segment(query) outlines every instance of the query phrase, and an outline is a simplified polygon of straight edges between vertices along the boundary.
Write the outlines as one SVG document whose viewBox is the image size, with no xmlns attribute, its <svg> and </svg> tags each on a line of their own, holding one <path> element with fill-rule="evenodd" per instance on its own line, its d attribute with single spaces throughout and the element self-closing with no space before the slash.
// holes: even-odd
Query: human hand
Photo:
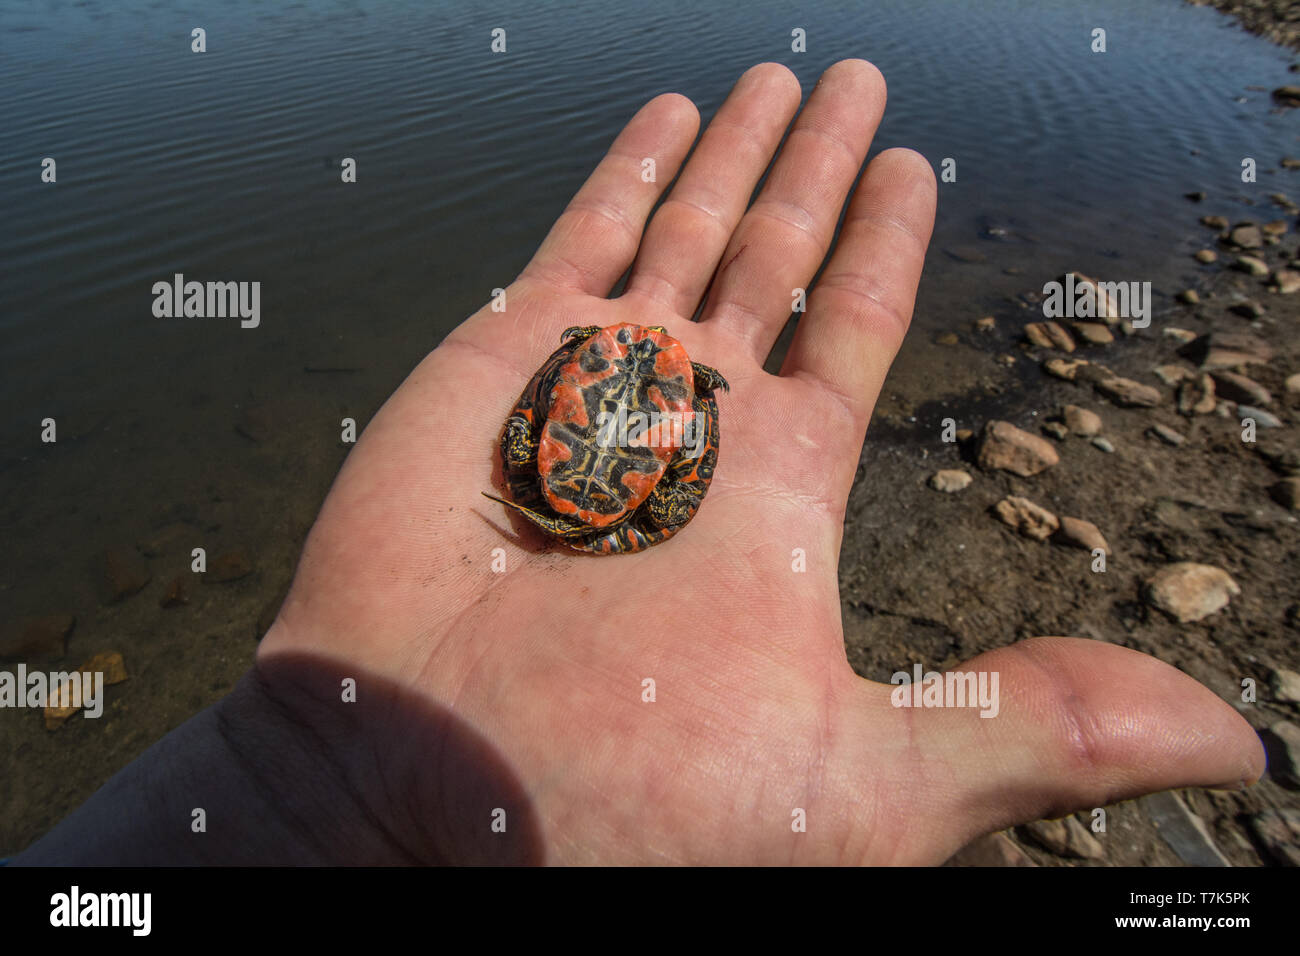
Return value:
<svg viewBox="0 0 1300 956">
<path fill-rule="evenodd" d="M 700 124 L 692 103 L 673 93 L 654 98 L 631 121 L 507 293 L 504 313 L 481 308 L 427 357 L 371 421 L 337 479 L 308 539 L 291 592 L 259 651 L 258 672 L 275 705 L 305 729 L 373 829 L 373 848 L 351 848 L 355 859 L 587 862 L 938 863 L 980 832 L 1174 786 L 1244 784 L 1263 772 L 1263 752 L 1249 725 L 1209 691 L 1173 668 L 1133 651 L 1093 641 L 1040 638 L 968 661 L 961 669 L 1000 672 L 1000 715 L 982 720 L 974 709 L 913 711 L 890 706 L 891 687 L 858 679 L 845 661 L 837 573 L 844 514 L 872 407 L 907 327 L 934 217 L 936 186 L 928 163 L 906 149 L 881 152 L 866 169 L 779 377 L 761 367 L 792 309 L 792 290 L 807 287 L 829 251 L 834 228 L 884 110 L 885 83 L 873 66 L 853 59 L 831 66 L 809 98 L 752 209 L 746 205 L 800 102 L 799 83 L 785 67 L 765 63 L 742 76 L 649 225 L 651 208 L 682 165 Z M 569 326 L 665 325 L 695 360 L 719 369 L 732 386 L 718 397 L 722 434 L 716 478 L 696 518 L 669 542 L 634 555 L 594 558 L 552 544 L 479 494 L 494 489 L 499 429 L 520 391 Z M 358 704 L 339 703 L 339 675 L 356 677 Z M 642 182 L 642 159 L 655 159 L 658 183 Z M 491 831 L 495 808 L 508 808 L 506 833 Z M 620 298 L 604 298 L 631 264 L 631 276 Z M 792 831 L 795 808 L 806 812 L 807 832 Z M 656 701 L 642 702 L 643 680 L 654 680 Z M 793 551 L 803 549 L 806 572 L 792 570 Z M 504 572 L 493 569 L 496 548 L 504 549 Z M 701 323 L 689 322 L 707 292 Z"/>
</svg>

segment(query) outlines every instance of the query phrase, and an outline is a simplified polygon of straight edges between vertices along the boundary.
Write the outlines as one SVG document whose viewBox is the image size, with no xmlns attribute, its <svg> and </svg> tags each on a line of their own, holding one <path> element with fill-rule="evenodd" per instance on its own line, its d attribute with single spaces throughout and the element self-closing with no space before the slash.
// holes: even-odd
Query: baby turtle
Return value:
<svg viewBox="0 0 1300 956">
<path fill-rule="evenodd" d="M 692 520 L 712 481 L 719 441 L 718 410 L 713 390 L 730 388 L 718 371 L 690 360 L 683 346 L 662 327 L 626 323 L 607 327 L 573 327 L 563 332 L 561 345 L 533 376 L 507 419 L 501 436 L 501 454 L 512 501 L 483 493 L 513 509 L 572 548 L 599 554 L 634 553 L 666 540 Z"/>
</svg>

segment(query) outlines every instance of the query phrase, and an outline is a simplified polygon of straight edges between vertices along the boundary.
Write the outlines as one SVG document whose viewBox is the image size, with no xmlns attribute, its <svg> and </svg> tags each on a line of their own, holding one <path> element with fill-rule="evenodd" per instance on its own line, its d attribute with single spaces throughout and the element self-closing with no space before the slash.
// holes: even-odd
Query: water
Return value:
<svg viewBox="0 0 1300 956">
<path fill-rule="evenodd" d="M 1287 82 L 1288 53 L 1239 31 L 1228 18 L 1172 0 L 825 3 L 798 10 L 782 3 L 716 4 L 506 3 L 492 7 L 400 1 L 172 5 L 112 0 L 108 2 L 0 2 L 0 185 L 6 228 L 0 232 L 0 523 L 6 539 L 0 612 L 39 613 L 92 601 L 84 560 L 95 550 L 180 517 L 271 555 L 305 528 L 346 449 L 336 438 L 341 416 L 364 422 L 425 352 L 517 272 L 623 124 L 651 96 L 673 89 L 693 98 L 707 122 L 743 69 L 765 59 L 790 65 L 808 92 L 826 65 L 852 55 L 875 61 L 890 82 L 890 105 L 872 151 L 899 144 L 957 162 L 957 182 L 941 185 L 938 225 L 917 311 L 915 339 L 967 324 L 994 304 L 1067 268 L 1171 286 L 1193 271 L 1180 256 L 1201 233 L 1193 213 L 1238 211 L 1288 182 L 1266 171 L 1255 186 L 1239 182 L 1240 158 L 1253 155 L 1264 172 L 1298 148 L 1296 115 L 1268 109 L 1266 89 Z M 243 331 L 236 320 L 155 319 L 151 286 L 180 272 L 193 279 L 262 282 L 262 326 Z M 254 445 L 234 428 L 251 406 L 269 417 L 273 440 Z M 988 263 L 959 263 L 942 249 L 982 251 Z M 40 444 L 40 421 L 57 420 L 60 443 Z M 339 182 L 341 158 L 357 159 L 358 183 Z M 57 159 L 58 184 L 40 182 L 40 160 Z M 490 31 L 506 28 L 508 53 L 490 53 Z M 790 52 L 792 28 L 807 30 L 808 54 Z M 1108 53 L 1091 53 L 1091 29 L 1106 28 Z M 190 30 L 206 29 L 208 53 L 190 52 Z M 1200 211 L 1180 197 L 1195 188 L 1212 194 Z M 1003 243 L 980 239 L 990 226 L 1008 230 Z M 999 267 L 1015 263 L 1026 277 L 1005 277 Z"/>
</svg>

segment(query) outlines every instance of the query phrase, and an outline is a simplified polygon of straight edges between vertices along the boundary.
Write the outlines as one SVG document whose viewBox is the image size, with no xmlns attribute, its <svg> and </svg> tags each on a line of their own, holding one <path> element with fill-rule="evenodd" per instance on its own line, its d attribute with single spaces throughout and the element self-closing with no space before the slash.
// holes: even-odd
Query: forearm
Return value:
<svg viewBox="0 0 1300 956">
<path fill-rule="evenodd" d="M 319 736 L 270 696 L 255 670 L 247 673 L 230 695 L 170 733 L 115 776 L 76 811 L 13 860 L 13 865 L 151 865 L 366 864 L 408 862 L 351 794 L 344 774 Z"/>
</svg>

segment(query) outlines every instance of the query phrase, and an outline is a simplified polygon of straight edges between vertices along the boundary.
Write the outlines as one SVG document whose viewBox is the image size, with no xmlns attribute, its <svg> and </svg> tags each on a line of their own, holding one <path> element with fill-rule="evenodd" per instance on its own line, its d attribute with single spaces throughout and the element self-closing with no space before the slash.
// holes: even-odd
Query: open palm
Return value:
<svg viewBox="0 0 1300 956">
<path fill-rule="evenodd" d="M 1036 639 L 983 657 L 965 668 L 1001 672 L 1000 716 L 981 720 L 976 710 L 907 711 L 891 707 L 888 687 L 857 679 L 844 658 L 837 571 L 844 512 L 874 400 L 906 330 L 933 220 L 936 184 L 926 161 L 905 149 L 881 152 L 852 189 L 885 105 L 884 81 L 869 63 L 847 60 L 830 68 L 808 100 L 753 207 L 747 204 L 800 102 L 799 84 L 786 68 L 767 63 L 746 72 L 686 163 L 700 121 L 690 101 L 670 93 L 648 103 L 627 126 L 495 311 L 485 305 L 426 358 L 372 420 L 344 466 L 309 537 L 292 591 L 259 652 L 259 668 L 291 708 L 305 687 L 303 659 L 323 661 L 386 702 L 351 724 L 338 758 L 396 858 L 578 861 L 939 862 L 978 832 L 1168 786 L 1238 784 L 1262 772 L 1262 752 L 1248 725 L 1206 689 L 1159 661 L 1100 642 Z M 695 520 L 668 542 L 638 554 L 595 558 L 557 545 L 479 494 L 499 488 L 496 438 L 512 403 L 567 326 L 664 325 L 696 361 L 718 368 L 733 387 L 718 396 L 722 434 L 715 480 Z M 850 190 L 848 213 L 779 377 L 761 368 L 798 295 L 822 266 Z M 448 756 L 450 726 L 476 743 Z M 307 687 L 315 714 L 337 690 Z M 490 829 L 495 809 L 510 808 L 504 834 Z M 650 210 L 680 169 L 678 182 L 647 226 Z M 414 728 L 425 705 L 440 733 Z M 626 292 L 605 298 L 631 265 Z"/>
</svg>

